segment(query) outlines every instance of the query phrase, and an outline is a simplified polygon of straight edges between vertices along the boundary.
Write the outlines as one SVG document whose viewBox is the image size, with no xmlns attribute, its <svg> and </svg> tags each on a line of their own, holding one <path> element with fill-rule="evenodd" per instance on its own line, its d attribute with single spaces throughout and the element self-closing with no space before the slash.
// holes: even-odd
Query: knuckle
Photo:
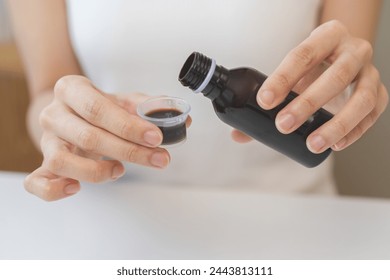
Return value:
<svg viewBox="0 0 390 280">
<path fill-rule="evenodd" d="M 301 101 L 305 109 L 305 112 L 313 112 L 317 110 L 318 108 L 317 104 L 316 104 L 312 98 L 304 96 L 301 96 Z"/>
<path fill-rule="evenodd" d="M 376 67 L 372 66 L 371 68 L 371 72 L 372 78 L 375 82 L 379 84 L 380 80 L 381 80 L 380 73 Z"/>
<path fill-rule="evenodd" d="M 25 190 L 29 192 L 29 193 L 33 193 L 32 189 L 33 190 L 32 184 L 33 184 L 32 176 L 30 173 L 24 180 L 24 186 Z"/>
<path fill-rule="evenodd" d="M 56 174 L 64 169 L 65 163 L 64 155 L 62 152 L 58 151 L 56 151 L 45 159 L 44 161 L 45 165 L 49 171 Z"/>
<path fill-rule="evenodd" d="M 54 86 L 54 93 L 55 95 L 60 97 L 64 95 L 65 95 L 73 81 L 74 81 L 74 76 L 73 76 L 67 75 L 69 76 L 64 76 L 57 80 L 57 81 Z"/>
<path fill-rule="evenodd" d="M 55 95 L 62 95 L 66 90 L 68 86 L 69 79 L 68 76 L 64 76 L 57 80 L 57 81 L 54 86 L 54 91 Z"/>
<path fill-rule="evenodd" d="M 370 90 L 369 90 L 365 89 L 367 90 L 361 90 L 359 95 L 359 101 L 362 107 L 363 108 L 367 108 L 370 110 L 371 110 L 376 107 L 377 102 L 376 93 Z"/>
<path fill-rule="evenodd" d="M 57 200 L 62 197 L 61 189 L 62 190 L 61 186 L 54 181 L 40 175 L 38 171 L 40 168 L 25 177 L 23 184 L 26 191 L 46 201 L 53 201 Z"/>
<path fill-rule="evenodd" d="M 51 127 L 51 120 L 52 120 L 50 111 L 49 107 L 47 107 L 43 109 L 39 115 L 39 124 L 42 128 L 47 129 Z"/>
<path fill-rule="evenodd" d="M 91 152 L 95 151 L 98 149 L 99 143 L 99 138 L 96 132 L 95 132 L 91 129 L 86 129 L 81 131 L 77 138 L 77 142 L 79 145 L 79 147 L 86 151 Z"/>
<path fill-rule="evenodd" d="M 363 39 L 359 39 L 359 47 L 360 49 L 367 59 L 368 59 L 372 58 L 373 54 L 373 48 L 372 44 L 368 41 Z"/>
<path fill-rule="evenodd" d="M 335 19 L 328 21 L 326 27 L 333 33 L 343 33 L 343 34 L 347 33 L 347 29 L 344 24 L 340 21 Z"/>
<path fill-rule="evenodd" d="M 86 78 L 82 76 L 76 75 L 66 75 L 57 80 L 57 81 L 54 86 L 54 93 L 55 95 L 60 97 L 66 94 L 69 90 L 69 89 L 73 84 L 89 82 L 90 81 Z"/>
<path fill-rule="evenodd" d="M 347 87 L 350 83 L 351 77 L 350 72 L 348 68 L 344 66 L 339 66 L 341 67 L 337 67 L 333 73 L 331 75 L 331 79 L 338 87 L 343 89 Z"/>
<path fill-rule="evenodd" d="M 56 195 L 56 191 L 52 185 L 48 183 L 47 183 L 40 187 L 39 197 L 44 200 L 48 202 L 52 201 L 57 200 Z"/>
<path fill-rule="evenodd" d="M 354 134 L 353 138 L 355 138 L 355 139 L 360 137 L 361 136 L 365 133 L 365 129 L 361 123 L 357 125 L 354 129 Z"/>
<path fill-rule="evenodd" d="M 339 120 L 334 120 L 333 123 L 334 127 L 336 128 L 337 134 L 344 136 L 345 135 L 348 133 L 348 130 L 347 126 L 343 121 Z"/>
<path fill-rule="evenodd" d="M 106 169 L 105 168 L 102 164 L 99 164 L 97 163 L 94 168 L 92 173 L 91 180 L 92 183 L 98 183 L 104 181 L 105 177 Z"/>
<path fill-rule="evenodd" d="M 40 149 L 45 159 L 49 155 L 50 153 L 50 152 L 53 148 L 53 146 L 58 139 L 58 137 L 49 132 L 45 132 L 45 130 L 42 135 L 39 143 L 40 145 Z"/>
<path fill-rule="evenodd" d="M 280 87 L 282 88 L 286 88 L 290 89 L 292 86 L 289 79 L 286 74 L 280 73 L 276 74 L 275 73 L 274 80 L 275 84 Z"/>
<path fill-rule="evenodd" d="M 40 144 L 39 146 L 42 153 L 45 154 L 45 148 L 47 147 L 46 142 L 47 144 L 47 140 L 46 133 L 43 133 L 39 143 Z"/>
<path fill-rule="evenodd" d="M 373 125 L 379 117 L 380 113 L 376 110 L 374 110 L 367 116 L 368 120 L 368 125 L 367 129 Z"/>
<path fill-rule="evenodd" d="M 32 194 L 37 196 L 42 199 L 46 201 L 52 201 L 57 200 L 56 195 L 56 190 L 54 186 L 49 183 L 49 181 L 47 181 L 43 184 L 39 184 L 39 186 L 35 185 L 34 187 L 34 180 L 33 180 L 31 175 L 30 175 L 25 178 L 24 183 L 24 187 L 26 191 Z"/>
<path fill-rule="evenodd" d="M 312 46 L 305 44 L 306 45 L 302 45 L 296 48 L 293 52 L 294 61 L 300 65 L 307 67 L 313 66 L 312 65 L 314 61 L 315 63 L 315 52 Z"/>
<path fill-rule="evenodd" d="M 86 102 L 84 106 L 84 111 L 86 114 L 87 119 L 94 122 L 99 121 L 101 118 L 102 113 L 103 109 L 103 103 L 97 100 L 90 100 Z"/>
<path fill-rule="evenodd" d="M 135 145 L 131 145 L 133 146 L 129 147 L 125 154 L 126 156 L 126 160 L 130 162 L 134 162 L 133 163 L 137 162 L 139 150 Z"/>
<path fill-rule="evenodd" d="M 121 125 L 120 132 L 120 136 L 125 139 L 130 139 L 133 134 L 134 130 L 134 125 L 130 122 L 125 122 Z"/>
</svg>

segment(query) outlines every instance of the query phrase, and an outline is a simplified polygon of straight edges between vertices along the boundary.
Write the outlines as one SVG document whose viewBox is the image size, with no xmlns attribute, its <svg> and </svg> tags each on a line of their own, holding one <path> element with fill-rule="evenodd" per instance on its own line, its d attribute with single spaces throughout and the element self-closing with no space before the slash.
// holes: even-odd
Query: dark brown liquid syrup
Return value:
<svg viewBox="0 0 390 280">
<path fill-rule="evenodd" d="M 158 126 L 161 131 L 162 131 L 163 137 L 162 145 L 171 145 L 180 142 L 186 138 L 186 127 L 185 122 L 180 124 L 166 127 Z M 182 112 L 178 110 L 174 109 L 160 109 L 149 112 L 145 115 L 148 117 L 160 119 L 170 118 L 178 116 L 182 114 Z"/>
</svg>

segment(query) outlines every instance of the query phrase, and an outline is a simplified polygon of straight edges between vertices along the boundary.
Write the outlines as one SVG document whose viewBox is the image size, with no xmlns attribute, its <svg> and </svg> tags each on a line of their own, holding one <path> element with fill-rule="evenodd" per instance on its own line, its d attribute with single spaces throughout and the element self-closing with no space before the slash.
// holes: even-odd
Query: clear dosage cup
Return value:
<svg viewBox="0 0 390 280">
<path fill-rule="evenodd" d="M 185 100 L 175 97 L 169 97 L 165 96 L 163 97 L 154 97 L 147 100 L 137 106 L 137 114 L 144 119 L 158 126 L 163 135 L 163 140 L 161 146 L 166 147 L 172 147 L 186 140 L 187 135 L 186 128 L 186 120 L 190 111 L 191 107 Z"/>
</svg>

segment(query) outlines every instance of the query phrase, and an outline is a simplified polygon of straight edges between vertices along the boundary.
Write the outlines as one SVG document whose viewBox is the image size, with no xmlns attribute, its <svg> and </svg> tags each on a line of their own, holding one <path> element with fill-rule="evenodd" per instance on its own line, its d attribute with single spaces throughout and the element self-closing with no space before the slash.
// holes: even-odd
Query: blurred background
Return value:
<svg viewBox="0 0 390 280">
<path fill-rule="evenodd" d="M 0 0 L 0 170 L 29 172 L 38 167 L 42 159 L 40 154 L 34 147 L 28 137 L 25 124 L 26 111 L 28 104 L 28 93 L 22 66 L 12 39 L 12 33 L 5 7 L 4 0 Z M 379 197 L 390 198 L 390 110 L 388 109 L 377 124 L 373 127 L 365 137 L 346 150 L 336 154 L 335 173 L 339 191 L 343 195 Z M 376 40 L 374 61 L 380 72 L 386 87 L 390 90 L 390 37 L 387 28 L 390 24 L 390 1 L 383 1 L 382 14 Z"/>
</svg>

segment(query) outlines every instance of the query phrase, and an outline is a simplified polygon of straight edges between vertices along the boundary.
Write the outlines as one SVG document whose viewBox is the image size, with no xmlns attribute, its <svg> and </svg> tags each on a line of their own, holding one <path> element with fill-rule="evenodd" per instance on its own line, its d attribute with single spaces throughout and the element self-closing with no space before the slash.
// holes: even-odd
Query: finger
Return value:
<svg viewBox="0 0 390 280">
<path fill-rule="evenodd" d="M 143 165 L 161 168 L 165 167 L 169 162 L 169 155 L 166 150 L 158 148 L 148 148 L 122 139 L 104 130 L 93 126 L 74 115 L 60 111 L 64 109 L 59 109 L 56 116 L 55 125 L 49 128 L 54 132 L 55 135 L 87 152 L 113 158 L 122 161 L 126 161 Z"/>
<path fill-rule="evenodd" d="M 355 142 L 371 127 L 372 127 L 379 117 L 385 110 L 388 103 L 388 94 L 383 84 L 379 85 L 379 92 L 378 96 L 379 96 L 377 104 L 374 110 L 359 123 L 355 128 L 339 141 L 334 145 L 333 144 L 332 149 L 336 151 L 340 151 L 346 148 Z"/>
<path fill-rule="evenodd" d="M 70 178 L 80 181 L 95 182 L 103 182 L 109 180 L 115 180 L 124 174 L 124 167 L 118 160 L 95 160 L 81 157 L 70 152 L 62 140 L 53 135 L 43 135 L 43 143 L 45 143 L 43 150 L 44 160 L 42 166 L 50 172 L 59 176 Z"/>
<path fill-rule="evenodd" d="M 349 133 L 375 108 L 377 101 L 377 95 L 379 79 L 379 74 L 373 66 L 365 67 L 356 83 L 355 90 L 351 97 L 341 111 L 330 120 L 315 131 L 308 137 L 307 142 L 308 147 L 312 152 L 317 153 L 323 152 L 325 150 L 338 142 Z"/>
<path fill-rule="evenodd" d="M 330 64 L 324 61 L 317 65 L 302 77 L 295 85 L 292 90 L 296 93 L 301 94 L 318 78 L 330 67 Z"/>
<path fill-rule="evenodd" d="M 186 128 L 189 128 L 190 127 L 192 123 L 192 119 L 191 116 L 188 115 L 187 119 L 186 120 Z"/>
<path fill-rule="evenodd" d="M 350 52 L 345 52 L 315 81 L 301 94 L 292 101 L 279 112 L 276 118 L 276 125 L 279 131 L 286 134 L 295 130 L 299 127 L 312 115 L 320 108 L 336 96 L 343 92 L 348 85 L 353 81 L 361 69 L 363 61 L 354 58 Z M 376 80 L 374 84 L 378 83 Z"/>
<path fill-rule="evenodd" d="M 107 94 L 100 91 L 100 93 L 110 100 L 114 103 L 117 104 L 123 108 L 129 113 L 135 115 L 137 114 L 137 105 L 145 101 L 151 98 L 147 95 L 142 93 L 134 93 L 123 95 L 124 96 L 120 95 Z"/>
<path fill-rule="evenodd" d="M 257 97 L 258 104 L 265 109 L 271 109 L 282 102 L 288 93 L 306 73 L 308 73 L 313 67 L 321 62 L 332 53 L 332 52 L 339 44 L 341 40 L 346 34 L 345 28 L 335 21 L 331 21 L 322 25 L 314 31 L 313 31 L 311 35 L 288 54 L 274 72 L 268 77 L 259 90 Z"/>
<path fill-rule="evenodd" d="M 124 109 L 112 102 L 95 89 L 87 79 L 80 77 L 76 78 L 72 76 L 62 78 L 56 83 L 55 90 L 56 95 L 68 106 L 84 119 L 90 123 L 106 130 L 126 140 L 141 144 L 146 142 L 150 146 L 157 146 L 161 144 L 162 140 L 162 134 L 158 127 L 150 123 L 135 115 L 130 114 Z"/>
<path fill-rule="evenodd" d="M 44 168 L 41 167 L 36 170 L 27 176 L 24 181 L 24 185 L 26 190 L 44 200 L 49 201 L 53 201 L 68 197 L 76 193 L 80 190 L 80 185 L 78 181 L 73 179 L 60 177 L 53 174 Z"/>
<path fill-rule="evenodd" d="M 239 143 L 247 143 L 253 140 L 251 137 L 238 130 L 234 130 L 236 129 L 232 130 L 231 135 L 233 140 Z"/>
</svg>

